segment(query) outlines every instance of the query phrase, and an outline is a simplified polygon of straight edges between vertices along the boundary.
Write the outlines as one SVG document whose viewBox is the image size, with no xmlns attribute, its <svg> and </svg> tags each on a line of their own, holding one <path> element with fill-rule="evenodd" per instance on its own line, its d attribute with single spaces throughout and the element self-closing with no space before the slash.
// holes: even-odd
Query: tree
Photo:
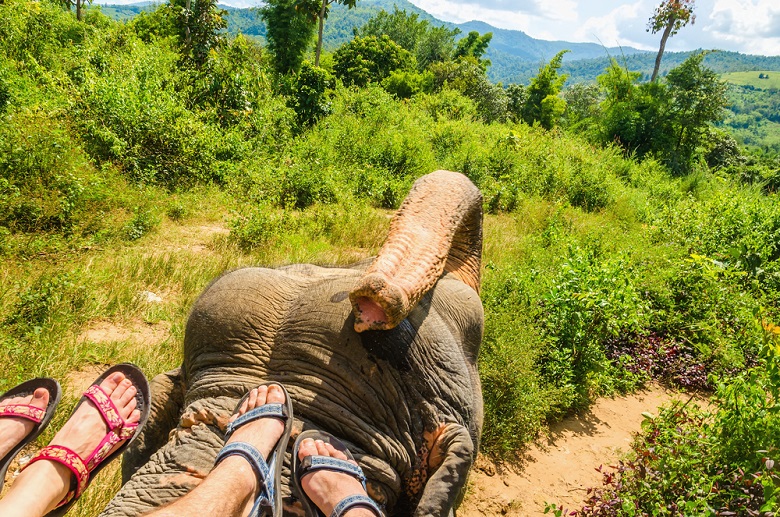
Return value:
<svg viewBox="0 0 780 517">
<path fill-rule="evenodd" d="M 670 166 L 675 173 L 689 172 L 692 159 L 698 148 L 704 141 L 710 123 L 718 121 L 726 104 L 726 84 L 720 80 L 717 74 L 701 64 L 707 52 L 702 52 L 693 55 L 667 74 L 666 79 L 672 103 L 671 117 L 675 139 L 669 161 Z"/>
<path fill-rule="evenodd" d="M 481 35 L 476 31 L 470 31 L 468 35 L 459 40 L 453 58 L 455 59 L 470 56 L 478 60 L 485 68 L 490 65 L 490 61 L 481 59 L 487 49 L 492 38 L 493 34 L 489 32 Z"/>
<path fill-rule="evenodd" d="M 304 55 L 314 36 L 315 26 L 310 15 L 306 10 L 298 8 L 297 0 L 267 0 L 264 6 L 258 10 L 266 25 L 266 31 L 267 47 L 274 57 L 274 65 L 277 71 L 283 74 L 291 73 L 300 70 Z"/>
<path fill-rule="evenodd" d="M 224 37 L 220 31 L 228 26 L 226 19 L 227 11 L 217 8 L 217 0 L 171 0 L 171 5 L 176 17 L 175 23 L 185 59 L 198 67 L 202 66 L 207 61 L 210 51 L 219 47 L 224 43 Z"/>
<path fill-rule="evenodd" d="M 669 37 L 674 35 L 682 28 L 689 23 L 693 24 L 695 21 L 695 16 L 693 12 L 695 0 L 662 0 L 662 2 L 648 22 L 648 31 L 654 34 L 663 29 L 660 47 L 655 62 L 654 70 L 651 78 L 651 82 L 655 82 L 660 68 L 661 61 L 665 48 L 666 43 Z"/>
<path fill-rule="evenodd" d="M 598 107 L 600 99 L 600 89 L 597 84 L 577 83 L 566 89 L 563 93 L 563 98 L 566 103 L 566 109 L 564 115 L 565 125 L 571 127 L 579 124 L 584 121 L 592 119 L 598 115 Z"/>
<path fill-rule="evenodd" d="M 565 110 L 566 105 L 564 100 L 558 96 L 568 75 L 557 75 L 562 63 L 563 57 L 569 50 L 564 50 L 555 55 L 549 63 L 541 67 L 537 76 L 533 78 L 527 89 L 527 97 L 522 110 L 522 118 L 527 124 L 531 125 L 536 122 L 546 129 L 551 129 L 556 123 Z"/>
<path fill-rule="evenodd" d="M 415 68 L 414 57 L 407 51 L 391 40 L 386 34 L 378 38 L 374 36 L 362 37 L 357 37 L 341 46 L 334 54 L 334 72 L 345 84 L 363 87 L 370 82 L 380 82 L 396 70 L 410 70 Z"/>
<path fill-rule="evenodd" d="M 506 90 L 508 100 L 508 104 L 507 108 L 509 117 L 513 122 L 519 122 L 522 118 L 522 110 L 527 98 L 527 91 L 524 85 L 518 84 L 510 84 Z"/>
<path fill-rule="evenodd" d="M 314 66 L 319 68 L 322 47 L 324 22 L 328 16 L 331 5 L 337 3 L 345 6 L 350 9 L 354 7 L 358 0 L 298 0 L 296 4 L 296 8 L 312 16 L 318 20 L 318 34 L 315 55 L 315 61 Z"/>
<path fill-rule="evenodd" d="M 652 154 L 669 167 L 672 173 L 679 175 L 690 172 L 706 141 L 710 124 L 719 120 L 725 101 L 726 86 L 713 71 L 701 66 L 705 53 L 698 53 L 693 55 L 667 74 L 665 83 L 657 82 L 635 84 L 641 73 L 624 71 L 614 60 L 608 72 L 598 78 L 599 84 L 605 89 L 606 98 L 602 105 L 603 114 L 600 118 L 603 142 L 607 143 L 614 142 L 639 159 Z"/>
<path fill-rule="evenodd" d="M 434 91 L 439 91 L 445 89 L 454 90 L 473 100 L 481 118 L 487 122 L 502 121 L 507 118 L 509 99 L 503 87 L 491 83 L 486 75 L 485 69 L 478 59 L 472 56 L 465 56 L 456 60 L 432 64 L 430 70 L 434 76 Z"/>
<path fill-rule="evenodd" d="M 58 0 L 56 3 L 61 6 L 67 10 L 69 10 L 75 7 L 76 11 L 76 16 L 78 21 L 83 21 L 83 7 L 85 4 L 85 2 L 91 4 L 93 0 Z M 3 1 L 0 1 L 0 5 L 2 5 Z"/>
<path fill-rule="evenodd" d="M 448 29 L 444 27 L 434 27 L 426 20 L 419 20 L 419 15 L 415 13 L 410 14 L 395 7 L 393 14 L 382 10 L 362 26 L 354 31 L 356 36 L 374 36 L 379 37 L 386 35 L 400 46 L 415 55 L 419 71 L 425 70 L 431 63 L 445 61 L 451 59 L 455 50 L 455 37 L 460 33 L 460 29 Z"/>
</svg>

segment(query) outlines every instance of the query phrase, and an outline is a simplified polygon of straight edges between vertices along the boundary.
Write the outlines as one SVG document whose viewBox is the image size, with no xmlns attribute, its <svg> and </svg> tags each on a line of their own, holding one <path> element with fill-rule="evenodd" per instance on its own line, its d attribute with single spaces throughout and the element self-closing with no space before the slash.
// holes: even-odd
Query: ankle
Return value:
<svg viewBox="0 0 780 517">
<path fill-rule="evenodd" d="M 49 512 L 64 499 L 71 487 L 72 474 L 68 468 L 58 463 L 44 460 L 28 465 L 16 479 L 3 501 L 11 508 L 18 507 L 25 508 L 29 511 L 34 511 L 31 506 L 40 507 L 42 515 Z"/>
<path fill-rule="evenodd" d="M 372 511 L 366 508 L 354 508 L 347 511 L 344 515 L 344 517 L 376 517 L 376 514 Z"/>
<path fill-rule="evenodd" d="M 231 493 L 248 501 L 253 501 L 259 491 L 259 487 L 257 479 L 257 475 L 248 462 L 243 458 L 239 456 L 230 456 L 221 461 L 214 469 L 209 477 L 215 478 L 219 480 L 219 484 L 229 484 L 231 488 Z"/>
</svg>

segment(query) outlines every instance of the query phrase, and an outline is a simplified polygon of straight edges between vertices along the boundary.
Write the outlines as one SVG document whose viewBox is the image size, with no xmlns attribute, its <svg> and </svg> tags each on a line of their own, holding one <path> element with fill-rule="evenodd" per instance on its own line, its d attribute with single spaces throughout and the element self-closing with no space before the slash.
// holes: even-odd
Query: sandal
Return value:
<svg viewBox="0 0 780 517">
<path fill-rule="evenodd" d="M 36 461 L 45 460 L 57 462 L 67 467 L 73 474 L 70 490 L 62 501 L 45 517 L 58 517 L 64 515 L 77 500 L 97 473 L 122 453 L 139 434 L 149 416 L 150 406 L 150 389 L 146 377 L 135 365 L 124 363 L 108 368 L 85 392 L 72 414 L 76 412 L 80 406 L 88 400 L 93 402 L 98 409 L 110 430 L 100 443 L 85 460 L 69 448 L 59 445 L 50 445 L 44 448 L 27 464 L 25 468 Z M 99 385 L 104 379 L 117 372 L 121 372 L 131 381 L 137 392 L 135 397 L 141 416 L 137 423 L 128 424 L 119 415 L 115 405 Z M 108 452 L 118 443 L 124 439 L 124 443 L 109 454 Z"/>
<path fill-rule="evenodd" d="M 303 503 L 307 517 L 325 517 L 324 513 L 318 508 L 303 490 L 301 482 L 305 476 L 319 470 L 328 470 L 349 475 L 359 480 L 365 492 L 366 488 L 366 478 L 361 468 L 351 461 L 355 461 L 354 457 L 345 445 L 339 440 L 327 432 L 315 430 L 309 430 L 300 434 L 296 440 L 293 449 L 293 477 L 299 498 Z M 379 517 L 383 517 L 383 512 L 377 503 L 367 495 L 359 494 L 354 494 L 343 499 L 336 505 L 330 517 L 340 517 L 349 510 L 356 507 L 362 507 L 371 510 Z M 328 443 L 338 450 L 344 453 L 349 461 L 327 456 L 314 455 L 306 456 L 303 460 L 299 460 L 298 453 L 301 443 L 306 437 Z"/>
<path fill-rule="evenodd" d="M 3 480 L 12 461 L 25 445 L 35 440 L 43 431 L 47 427 L 53 416 L 62 394 L 60 385 L 56 380 L 49 378 L 37 378 L 25 382 L 16 386 L 0 396 L 0 417 L 22 418 L 34 422 L 35 426 L 13 449 L 0 459 L 0 483 Z M 49 393 L 49 399 L 47 407 L 43 409 L 31 405 L 21 404 L 3 404 L 3 400 L 12 398 L 32 395 L 37 388 L 45 388 Z M 0 485 L 0 492 L 4 489 Z"/>
<path fill-rule="evenodd" d="M 252 445 L 242 442 L 232 442 L 224 446 L 217 456 L 215 466 L 228 456 L 237 455 L 247 460 L 257 475 L 260 492 L 250 512 L 249 517 L 268 515 L 275 517 L 281 517 L 283 513 L 281 494 L 281 472 L 285 453 L 292 429 L 293 418 L 292 401 L 286 389 L 281 384 L 274 382 L 267 382 L 259 386 L 275 384 L 281 387 L 285 394 L 286 403 L 268 403 L 248 411 L 239 417 L 228 425 L 225 437 L 226 442 L 235 430 L 245 424 L 261 418 L 277 418 L 285 422 L 284 431 L 271 453 L 267 462 L 261 453 Z M 250 396 L 248 392 L 238 403 L 233 414 L 237 414 L 244 401 Z"/>
</svg>

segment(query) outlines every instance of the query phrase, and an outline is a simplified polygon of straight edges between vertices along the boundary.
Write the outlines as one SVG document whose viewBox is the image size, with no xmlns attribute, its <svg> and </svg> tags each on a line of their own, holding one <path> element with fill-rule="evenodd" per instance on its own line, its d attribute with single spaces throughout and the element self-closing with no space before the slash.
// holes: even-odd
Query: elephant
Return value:
<svg viewBox="0 0 780 517">
<path fill-rule="evenodd" d="M 294 406 L 294 436 L 305 429 L 320 429 L 336 435 L 350 448 L 368 478 L 368 493 L 391 515 L 454 515 L 465 491 L 468 473 L 478 450 L 483 418 L 483 405 L 477 363 L 485 316 L 479 296 L 482 247 L 482 193 L 463 174 L 437 170 L 418 179 L 390 222 L 390 231 L 377 257 L 344 268 L 300 264 L 276 268 L 247 267 L 229 272 L 212 282 L 193 305 L 185 327 L 182 366 L 152 379 L 152 414 L 145 430 L 123 457 L 123 486 L 101 515 L 108 517 L 141 515 L 185 495 L 207 475 L 222 444 L 227 421 L 241 395 L 262 381 L 276 381 L 286 386 Z M 285 515 L 304 515 L 290 488 L 290 449 L 285 455 L 282 486 Z"/>
</svg>

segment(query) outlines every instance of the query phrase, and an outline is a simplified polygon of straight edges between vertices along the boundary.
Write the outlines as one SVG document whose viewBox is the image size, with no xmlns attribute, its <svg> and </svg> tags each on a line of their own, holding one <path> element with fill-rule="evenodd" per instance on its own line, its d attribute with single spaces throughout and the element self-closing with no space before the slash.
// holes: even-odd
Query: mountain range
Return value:
<svg viewBox="0 0 780 517">
<path fill-rule="evenodd" d="M 516 83 L 525 84 L 538 73 L 539 67 L 563 49 L 570 50 L 564 57 L 561 72 L 569 75 L 569 82 L 591 82 L 608 67 L 611 58 L 615 58 L 630 70 L 639 71 L 648 76 L 652 70 L 656 54 L 630 47 L 605 47 L 596 44 L 534 39 L 522 31 L 496 28 L 479 20 L 456 24 L 437 19 L 407 0 L 360 0 L 352 10 L 338 4 L 334 5 L 325 24 L 324 47 L 328 50 L 333 50 L 353 37 L 354 28 L 359 27 L 382 9 L 391 12 L 396 8 L 413 13 L 435 25 L 460 29 L 459 38 L 474 30 L 482 34 L 492 31 L 493 35 L 486 57 L 493 63 L 487 72 L 491 80 L 505 84 Z M 718 73 L 758 70 L 780 70 L 780 56 L 761 56 L 720 51 L 709 53 L 705 59 L 705 64 Z M 265 38 L 265 26 L 254 8 L 238 8 L 221 5 L 227 11 L 228 33 L 235 34 L 239 32 L 249 36 Z M 127 5 L 105 5 L 101 7 L 104 13 L 118 20 L 126 20 L 145 10 L 154 9 L 156 3 L 146 2 Z M 692 52 L 670 52 L 664 54 L 661 74 L 681 63 Z"/>
</svg>

